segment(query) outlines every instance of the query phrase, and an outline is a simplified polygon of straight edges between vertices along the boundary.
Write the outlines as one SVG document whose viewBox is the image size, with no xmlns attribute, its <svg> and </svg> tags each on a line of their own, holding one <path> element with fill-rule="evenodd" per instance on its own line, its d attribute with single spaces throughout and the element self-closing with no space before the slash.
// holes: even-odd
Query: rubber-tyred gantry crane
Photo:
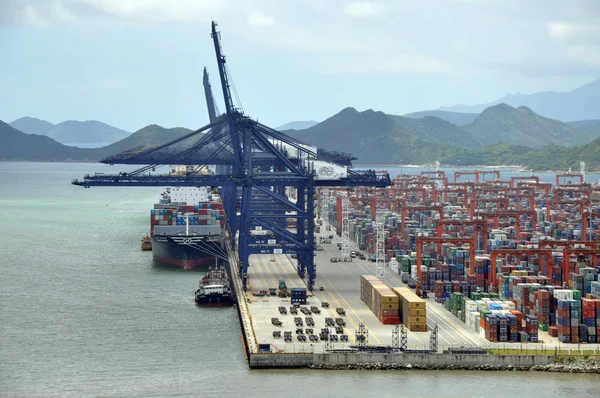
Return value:
<svg viewBox="0 0 600 398">
<path fill-rule="evenodd" d="M 98 186 L 208 186 L 219 187 L 226 215 L 226 235 L 234 248 L 237 241 L 239 260 L 239 272 L 245 285 L 248 274 L 249 255 L 267 253 L 297 254 L 297 273 L 306 280 L 309 290 L 313 289 L 316 277 L 314 254 L 315 191 L 318 186 L 339 187 L 362 186 L 385 187 L 391 184 L 389 174 L 370 170 L 356 171 L 351 169 L 352 155 L 323 150 L 281 133 L 250 118 L 234 107 L 230 90 L 231 80 L 226 70 L 226 60 L 221 48 L 220 33 L 216 30 L 217 24 L 212 22 L 212 35 L 225 107 L 225 114 L 218 116 L 210 110 L 217 108 L 209 104 L 210 124 L 168 143 L 150 148 L 134 148 L 101 161 L 108 164 L 137 164 L 145 166 L 133 172 L 110 175 L 85 175 L 82 180 L 74 180 L 73 184 L 85 187 Z M 199 174 L 200 167 L 183 175 L 153 175 L 148 172 L 158 165 L 179 165 L 216 166 L 214 175 Z M 285 197 L 286 188 L 295 191 L 296 202 Z M 254 233 L 258 228 L 273 235 L 268 239 Z"/>
</svg>

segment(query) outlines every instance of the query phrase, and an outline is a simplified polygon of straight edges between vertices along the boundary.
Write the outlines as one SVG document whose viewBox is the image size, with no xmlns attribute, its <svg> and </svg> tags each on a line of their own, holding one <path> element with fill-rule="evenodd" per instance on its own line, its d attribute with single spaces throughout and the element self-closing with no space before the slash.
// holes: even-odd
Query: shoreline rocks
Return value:
<svg viewBox="0 0 600 398">
<path fill-rule="evenodd" d="M 454 365 L 423 365 L 417 364 L 379 363 L 361 363 L 353 365 L 312 365 L 308 366 L 309 369 L 330 370 L 458 370 L 481 371 L 526 371 L 549 372 L 572 373 L 577 373 L 600 374 L 600 359 L 582 359 L 570 357 L 563 358 L 559 357 L 554 362 L 547 365 L 520 366 L 508 365 L 480 365 L 476 366 Z"/>
</svg>

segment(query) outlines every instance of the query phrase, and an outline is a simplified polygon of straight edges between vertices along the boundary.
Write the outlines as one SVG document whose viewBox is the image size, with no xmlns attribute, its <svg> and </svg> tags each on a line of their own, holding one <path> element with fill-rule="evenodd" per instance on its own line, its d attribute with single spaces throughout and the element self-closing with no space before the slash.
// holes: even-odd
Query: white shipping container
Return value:
<svg viewBox="0 0 600 398">
<path fill-rule="evenodd" d="M 478 306 L 476 302 L 471 300 L 465 300 L 465 311 L 469 312 L 473 312 L 478 310 Z"/>
</svg>

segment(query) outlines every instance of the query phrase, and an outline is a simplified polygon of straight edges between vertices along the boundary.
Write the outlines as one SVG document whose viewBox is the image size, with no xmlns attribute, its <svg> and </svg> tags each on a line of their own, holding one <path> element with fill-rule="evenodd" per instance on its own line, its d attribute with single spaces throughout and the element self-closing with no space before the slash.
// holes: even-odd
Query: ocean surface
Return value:
<svg viewBox="0 0 600 398">
<path fill-rule="evenodd" d="M 591 397 L 599 395 L 600 377 L 596 375 L 500 372 L 249 370 L 243 356 L 240 325 L 234 308 L 197 308 L 192 297 L 201 273 L 153 266 L 150 252 L 140 252 L 140 239 L 149 229 L 149 210 L 161 192 L 160 188 L 82 188 L 70 185 L 72 178 L 81 178 L 84 173 L 128 171 L 133 168 L 95 164 L 0 162 L 0 397 L 187 397 L 269 397 L 276 396 L 333 397 L 356 396 L 455 397 L 472 396 L 501 397 L 529 396 L 542 397 Z M 403 173 L 418 173 L 420 169 L 404 168 Z"/>
</svg>

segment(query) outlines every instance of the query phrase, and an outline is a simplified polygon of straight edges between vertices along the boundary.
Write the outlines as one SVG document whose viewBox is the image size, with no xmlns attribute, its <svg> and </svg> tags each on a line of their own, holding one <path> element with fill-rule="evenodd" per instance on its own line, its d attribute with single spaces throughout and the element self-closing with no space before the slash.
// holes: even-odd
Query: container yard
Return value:
<svg viewBox="0 0 600 398">
<path fill-rule="evenodd" d="M 240 312 L 249 316 L 251 328 L 244 328 L 255 353 L 328 355 L 343 351 L 350 355 L 386 349 L 393 353 L 443 354 L 457 348 L 510 349 L 511 345 L 520 350 L 556 350 L 568 347 L 581 350 L 584 343 L 592 355 L 598 353 L 597 337 L 600 332 L 600 284 L 598 280 L 597 257 L 600 253 L 596 239 L 600 219 L 594 210 L 581 213 L 581 202 L 592 210 L 598 195 L 590 184 L 555 188 L 532 180 L 455 183 L 457 189 L 439 188 L 429 183 L 420 185 L 421 176 L 399 176 L 389 190 L 332 190 L 318 198 L 321 214 L 319 231 L 314 236 L 320 244 L 315 254 L 319 269 L 320 286 L 311 293 L 296 272 L 294 255 L 252 255 L 253 274 L 249 278 L 249 290 L 239 296 Z M 284 278 L 288 289 L 305 291 L 304 301 L 294 306 L 292 297 L 276 296 L 273 287 Z M 348 236 L 344 237 L 344 227 L 338 220 L 342 213 L 348 214 Z M 554 203 L 556 192 L 560 192 L 562 203 L 548 211 L 547 205 Z M 485 196 L 485 204 L 474 210 L 470 207 L 480 198 Z M 274 366 L 288 366 L 295 361 L 289 359 Z M 383 253 L 383 275 L 377 270 Z M 303 316 L 291 315 L 290 311 L 298 311 Z M 266 361 L 254 366 L 270 366 Z M 491 186 L 496 195 L 489 195 Z M 376 242 L 378 233 L 383 242 Z"/>
<path fill-rule="evenodd" d="M 457 348 L 524 347 L 546 349 L 585 345 L 595 354 L 599 348 L 596 337 L 600 334 L 600 284 L 597 265 L 600 250 L 596 240 L 600 219 L 595 202 L 600 196 L 593 185 L 584 183 L 553 186 L 541 183 L 536 177 L 506 181 L 447 183 L 447 178 L 441 173 L 433 182 L 426 176 L 398 176 L 390 189 L 323 190 L 318 198 L 320 214 L 318 232 L 314 235 L 321 247 L 315 253 L 320 277 L 319 288 L 306 293 L 306 304 L 296 305 L 297 311 L 312 312 L 307 330 L 307 316 L 299 317 L 286 314 L 293 306 L 291 297 L 266 296 L 279 279 L 284 277 L 289 288 L 303 289 L 305 281 L 297 275 L 293 255 L 252 255 L 254 271 L 249 280 L 250 289 L 241 296 L 240 309 L 251 316 L 253 346 L 261 353 L 332 354 L 341 350 L 369 352 L 385 347 L 392 352 L 420 351 L 440 353 Z M 341 214 L 348 214 L 345 227 Z M 405 345 L 396 346 L 399 340 L 405 339 Z M 431 347 L 435 330 L 436 344 Z"/>
<path fill-rule="evenodd" d="M 501 181 L 500 171 L 463 172 L 457 171 L 451 184 L 443 171 L 432 177 L 425 172 L 420 175 L 399 175 L 390 189 L 373 189 L 333 190 L 320 197 L 320 205 L 327 210 L 323 213 L 338 235 L 343 233 L 342 213 L 348 213 L 348 237 L 372 261 L 377 261 L 377 217 L 381 217 L 383 229 L 383 262 L 401 276 L 406 288 L 415 287 L 414 294 L 418 299 L 424 292 L 432 292 L 437 305 L 450 313 L 468 328 L 478 333 L 491 343 L 578 343 L 595 344 L 600 330 L 598 263 L 599 248 L 597 241 L 600 214 L 598 210 L 600 195 L 598 188 L 584 182 L 582 174 L 568 173 L 556 175 L 557 186 L 540 183 L 538 176 L 514 177 L 507 181 Z M 466 174 L 472 174 L 476 181 L 457 181 Z M 481 181 L 487 174 L 494 174 L 495 180 Z"/>
</svg>

